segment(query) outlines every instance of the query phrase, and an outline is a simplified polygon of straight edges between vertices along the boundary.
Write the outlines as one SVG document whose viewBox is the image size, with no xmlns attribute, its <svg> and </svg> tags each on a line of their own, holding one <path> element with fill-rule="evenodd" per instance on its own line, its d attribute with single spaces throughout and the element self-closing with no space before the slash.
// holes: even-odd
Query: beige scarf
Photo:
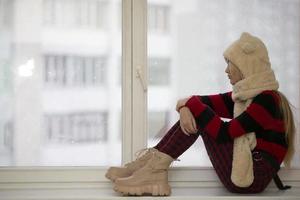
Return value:
<svg viewBox="0 0 300 200">
<path fill-rule="evenodd" d="M 242 113 L 251 103 L 253 98 L 262 92 L 266 90 L 276 90 L 280 87 L 275 77 L 275 75 L 272 69 L 266 71 L 259 73 L 254 74 L 242 80 L 237 82 L 233 87 L 232 98 L 234 102 L 234 117 L 236 117 Z M 256 147 L 256 137 L 254 132 L 251 132 L 234 139 L 233 152 L 233 157 L 231 179 L 233 183 L 237 186 L 242 187 L 247 187 L 251 185 L 254 179 L 253 170 L 253 165 L 251 149 L 252 150 Z"/>
</svg>

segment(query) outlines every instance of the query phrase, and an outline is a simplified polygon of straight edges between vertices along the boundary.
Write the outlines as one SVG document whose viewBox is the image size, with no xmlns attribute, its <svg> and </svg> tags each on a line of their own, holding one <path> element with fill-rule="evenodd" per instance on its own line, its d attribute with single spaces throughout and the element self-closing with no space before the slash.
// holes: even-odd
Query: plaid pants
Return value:
<svg viewBox="0 0 300 200">
<path fill-rule="evenodd" d="M 160 141 L 154 148 L 158 149 L 160 151 L 169 155 L 175 159 L 185 152 L 197 139 L 201 134 L 208 155 L 217 174 L 220 180 L 223 184 L 230 192 L 237 193 L 258 193 L 263 191 L 268 185 L 277 171 L 270 165 L 268 161 L 262 158 L 259 154 L 259 152 L 255 152 L 253 156 L 254 182 L 248 187 L 243 188 L 237 186 L 232 183 L 231 178 L 231 174 L 233 154 L 233 142 L 219 144 L 210 136 L 204 132 L 199 133 L 188 136 L 183 133 L 180 126 L 179 121 L 178 120 L 173 126 Z"/>
</svg>

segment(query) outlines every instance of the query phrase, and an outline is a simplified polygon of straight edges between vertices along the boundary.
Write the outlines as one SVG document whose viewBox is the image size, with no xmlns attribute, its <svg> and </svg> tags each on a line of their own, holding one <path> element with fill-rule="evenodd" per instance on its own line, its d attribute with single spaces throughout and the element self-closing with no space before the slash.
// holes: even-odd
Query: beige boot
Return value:
<svg viewBox="0 0 300 200">
<path fill-rule="evenodd" d="M 105 177 L 109 179 L 114 182 L 117 178 L 121 178 L 130 176 L 135 171 L 139 169 L 144 166 L 147 162 L 152 156 L 152 152 L 158 151 L 157 149 L 153 148 L 145 148 L 147 149 L 143 149 L 137 152 L 138 155 L 136 155 L 136 160 L 131 162 L 124 165 L 124 167 L 110 167 L 105 175 Z"/>
<path fill-rule="evenodd" d="M 115 182 L 116 184 L 114 188 L 115 191 L 120 192 L 124 195 L 139 195 L 148 194 L 156 196 L 169 196 L 171 193 L 171 189 L 168 183 L 168 169 L 170 165 L 174 159 L 170 156 L 161 152 L 157 151 L 153 153 L 152 159 L 149 159 L 146 165 L 133 173 L 131 176 L 123 178 L 118 178 Z"/>
</svg>

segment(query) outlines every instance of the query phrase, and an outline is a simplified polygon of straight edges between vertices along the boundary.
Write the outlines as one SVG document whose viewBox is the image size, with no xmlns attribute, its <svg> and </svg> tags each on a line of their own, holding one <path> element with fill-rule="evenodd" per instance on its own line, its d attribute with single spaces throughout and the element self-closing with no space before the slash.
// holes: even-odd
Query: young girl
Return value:
<svg viewBox="0 0 300 200">
<path fill-rule="evenodd" d="M 241 37 L 226 49 L 224 57 L 228 65 L 225 71 L 233 87 L 232 92 L 206 96 L 199 96 L 195 95 L 178 101 L 176 109 L 180 114 L 180 120 L 172 127 L 155 147 L 143 150 L 142 155 L 132 162 L 128 163 L 123 167 L 110 167 L 105 176 L 115 183 L 114 190 L 126 195 L 141 195 L 145 194 L 158 195 L 170 195 L 171 189 L 168 183 L 168 169 L 171 163 L 183 153 L 201 136 L 212 164 L 221 182 L 230 192 L 239 193 L 257 193 L 262 192 L 273 178 L 279 189 L 288 189 L 290 186 L 283 186 L 277 174 L 282 162 L 289 167 L 294 151 L 293 143 L 295 131 L 293 116 L 287 99 L 278 89 L 279 85 L 270 64 L 267 50 L 263 42 L 258 38 L 246 33 L 242 33 Z M 230 121 L 224 121 L 220 118 L 230 118 Z"/>
</svg>

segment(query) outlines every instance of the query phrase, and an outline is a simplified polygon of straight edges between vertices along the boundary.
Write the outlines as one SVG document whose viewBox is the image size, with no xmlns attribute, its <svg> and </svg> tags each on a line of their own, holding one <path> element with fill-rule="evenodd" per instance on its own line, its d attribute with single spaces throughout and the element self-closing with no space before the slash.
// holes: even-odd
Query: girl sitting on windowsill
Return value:
<svg viewBox="0 0 300 200">
<path fill-rule="evenodd" d="M 197 139 L 201 135 L 211 162 L 220 180 L 230 192 L 239 193 L 257 193 L 262 192 L 273 178 L 279 190 L 289 189 L 289 186 L 283 186 L 277 174 L 282 162 L 289 167 L 294 151 L 294 142 L 295 127 L 292 113 L 288 101 L 284 95 L 278 91 L 279 85 L 270 64 L 266 47 L 260 39 L 248 33 L 242 33 L 241 37 L 227 48 L 224 53 L 224 57 L 228 65 L 225 71 L 233 87 L 232 92 L 206 96 L 192 96 L 178 101 L 176 108 L 180 115 L 180 119 L 166 134 L 156 146 L 146 149 L 135 161 L 128 163 L 123 167 L 110 167 L 105 176 L 115 183 L 114 190 L 125 195 L 141 195 L 145 194 L 156 195 L 171 195 L 171 189 L 168 183 L 168 169 L 171 163 L 187 150 Z M 232 119 L 224 122 L 220 117 Z"/>
</svg>

